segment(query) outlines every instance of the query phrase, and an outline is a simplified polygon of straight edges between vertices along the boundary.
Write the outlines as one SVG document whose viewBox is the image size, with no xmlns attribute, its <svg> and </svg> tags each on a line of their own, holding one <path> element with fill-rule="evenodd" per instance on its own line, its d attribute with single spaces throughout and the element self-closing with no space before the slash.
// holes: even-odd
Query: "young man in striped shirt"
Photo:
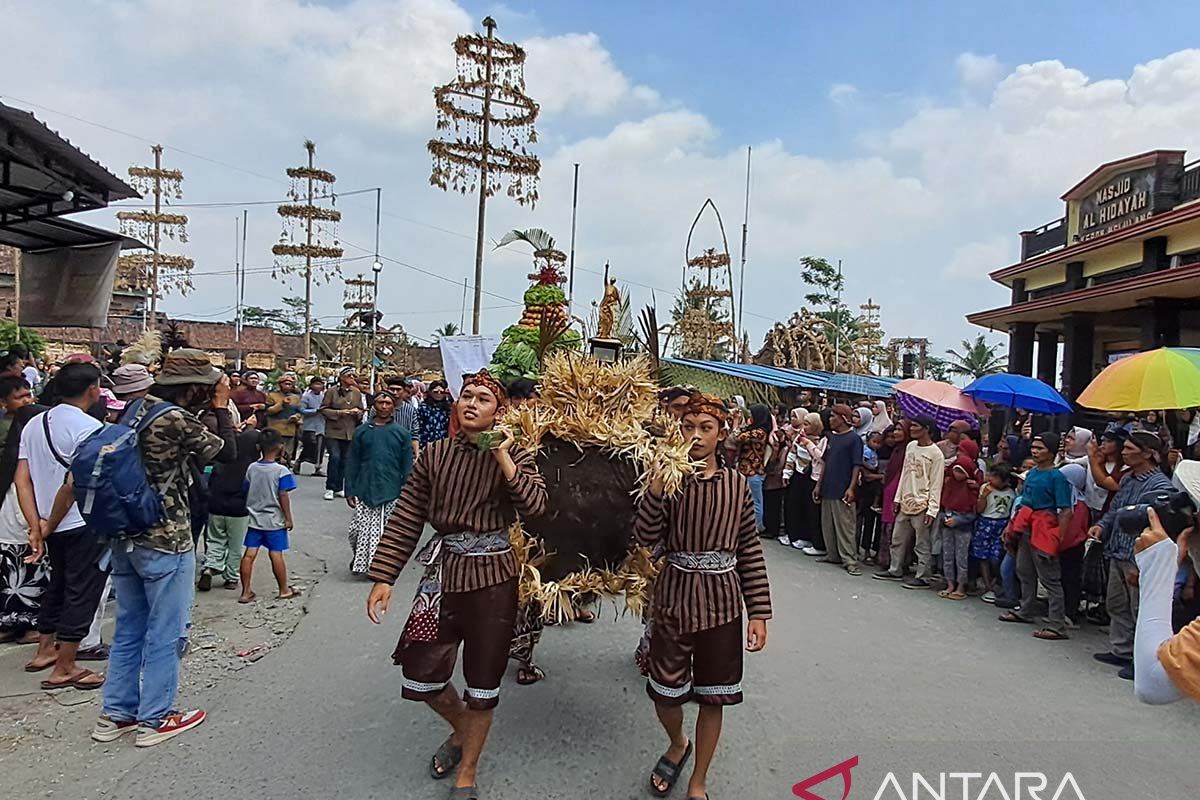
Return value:
<svg viewBox="0 0 1200 800">
<path fill-rule="evenodd" d="M 771 609 L 770 590 L 749 487 L 744 475 L 719 465 L 716 454 L 727 434 L 728 411 L 720 400 L 693 391 L 681 421 L 683 432 L 693 440 L 690 457 L 705 466 L 687 479 L 679 494 L 665 498 L 662 482 L 654 480 L 638 508 L 634 528 L 641 545 L 665 550 L 665 564 L 655 584 L 653 607 L 655 626 L 650 642 L 648 691 L 671 745 L 652 771 L 651 790 L 662 797 L 672 789 L 694 748 L 696 760 L 686 797 L 705 799 L 707 775 L 720 736 L 723 706 L 741 703 L 743 603 L 749 620 L 745 636 L 746 651 L 755 652 L 765 647 Z M 694 745 L 683 733 L 683 705 L 693 698 L 700 706 Z"/>
<path fill-rule="evenodd" d="M 458 766 L 453 799 L 476 799 L 476 767 L 489 731 L 509 653 L 517 607 L 517 564 L 508 539 L 508 529 L 520 516 L 537 516 L 544 512 L 548 493 L 533 456 L 514 445 L 511 435 L 500 437 L 491 431 L 498 411 L 507 402 L 503 387 L 484 370 L 465 377 L 457 407 L 460 430 L 457 436 L 434 442 L 423 450 L 388 520 L 367 574 L 375 582 L 367 601 L 367 617 L 377 625 L 388 608 L 394 583 L 412 556 L 427 521 L 436 534 L 416 558 L 426 567 L 410 616 L 393 658 L 403 668 L 402 697 L 426 703 L 452 726 L 453 732 L 433 756 L 429 770 L 435 779 L 445 778 Z M 461 700 L 450 681 L 460 645 L 464 651 L 463 675 L 467 685 Z"/>
</svg>

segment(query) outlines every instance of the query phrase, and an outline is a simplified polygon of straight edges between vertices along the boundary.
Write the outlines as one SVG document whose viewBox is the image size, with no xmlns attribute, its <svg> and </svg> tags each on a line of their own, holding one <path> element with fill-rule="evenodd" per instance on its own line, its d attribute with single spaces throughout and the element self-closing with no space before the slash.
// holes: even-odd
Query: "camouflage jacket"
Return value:
<svg viewBox="0 0 1200 800">
<path fill-rule="evenodd" d="M 229 413 L 223 409 L 215 413 L 221 435 L 213 432 L 193 414 L 182 409 L 175 409 L 164 414 L 148 426 L 142 433 L 139 441 L 148 483 L 162 496 L 165 509 L 165 522 L 133 540 L 138 544 L 156 550 L 172 554 L 186 552 L 193 547 L 188 489 L 194 474 L 188 459 L 202 463 L 214 460 L 230 460 L 236 456 L 236 443 Z M 146 399 L 147 411 L 164 401 L 149 395 Z"/>
</svg>

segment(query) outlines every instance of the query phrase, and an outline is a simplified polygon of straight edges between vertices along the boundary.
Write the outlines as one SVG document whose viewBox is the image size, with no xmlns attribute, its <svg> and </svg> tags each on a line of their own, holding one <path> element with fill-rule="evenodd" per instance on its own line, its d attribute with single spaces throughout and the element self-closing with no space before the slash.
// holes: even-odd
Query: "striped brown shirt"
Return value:
<svg viewBox="0 0 1200 800">
<path fill-rule="evenodd" d="M 764 556 L 756 529 L 753 501 L 745 477 L 733 469 L 723 468 L 710 478 L 695 476 L 688 479 L 679 493 L 669 498 L 656 497 L 648 493 L 640 502 L 635 519 L 635 531 L 640 544 L 652 548 L 661 542 L 667 552 L 729 551 L 736 554 L 737 567 L 734 571 L 721 574 L 686 572 L 667 564 L 655 584 L 654 616 L 676 626 L 683 634 L 711 629 L 737 619 L 744 603 L 749 619 L 770 619 L 772 612 L 769 587 Z"/>
<path fill-rule="evenodd" d="M 462 435 L 431 443 L 421 452 L 397 503 L 389 516 L 368 573 L 372 581 L 393 584 L 417 547 L 426 521 L 440 534 L 506 531 L 518 516 L 538 516 L 546 510 L 547 496 L 544 480 L 532 455 L 514 446 L 510 451 L 518 473 L 508 482 L 491 452 L 480 451 Z M 517 566 L 513 552 L 474 556 L 457 555 L 442 550 L 442 587 L 445 592 L 472 591 L 502 583 L 517 576 Z"/>
</svg>

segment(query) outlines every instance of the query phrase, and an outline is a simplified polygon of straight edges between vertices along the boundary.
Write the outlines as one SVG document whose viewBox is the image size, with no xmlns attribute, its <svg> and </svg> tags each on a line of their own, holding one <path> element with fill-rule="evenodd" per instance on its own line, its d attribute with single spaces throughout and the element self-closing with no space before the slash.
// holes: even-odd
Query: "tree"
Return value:
<svg viewBox="0 0 1200 800">
<path fill-rule="evenodd" d="M 285 335 L 299 335 L 303 333 L 304 325 L 304 313 L 305 303 L 303 298 L 292 296 L 281 297 L 282 308 L 267 308 L 256 306 L 247 306 L 242 309 L 242 317 L 243 325 L 270 327 Z"/>
<path fill-rule="evenodd" d="M 0 325 L 0 350 L 10 350 L 18 343 L 24 346 L 25 350 L 35 357 L 39 357 L 44 353 L 46 344 L 45 338 L 31 328 L 19 327 L 16 323 L 9 321 L 2 321 Z"/>
<path fill-rule="evenodd" d="M 944 363 L 951 374 L 976 378 L 1004 371 L 1007 367 L 1007 357 L 999 352 L 1001 348 L 1001 344 L 989 344 L 985 339 L 983 334 L 978 334 L 974 340 L 962 340 L 961 345 L 961 352 L 953 349 L 947 350 L 948 360 Z"/>
<path fill-rule="evenodd" d="M 458 325 L 452 322 L 448 322 L 432 332 L 432 342 L 435 346 L 439 343 L 442 336 L 455 336 L 461 334 Z"/>
<path fill-rule="evenodd" d="M 949 382 L 950 378 L 948 362 L 944 359 L 933 355 L 926 357 L 926 379 L 945 382 Z"/>
<path fill-rule="evenodd" d="M 804 296 L 807 303 L 819 309 L 814 314 L 825 322 L 825 338 L 837 352 L 839 368 L 847 369 L 854 361 L 855 347 L 865 333 L 864 318 L 855 314 L 842 302 L 841 297 L 845 284 L 844 278 L 839 267 L 820 257 L 807 256 L 800 258 L 802 280 L 811 288 Z"/>
<path fill-rule="evenodd" d="M 809 304 L 825 308 L 832 312 L 839 308 L 845 308 L 841 301 L 841 293 L 844 289 L 844 279 L 839 268 L 832 265 L 824 258 L 809 256 L 800 258 L 802 280 L 813 290 L 804 296 Z"/>
</svg>

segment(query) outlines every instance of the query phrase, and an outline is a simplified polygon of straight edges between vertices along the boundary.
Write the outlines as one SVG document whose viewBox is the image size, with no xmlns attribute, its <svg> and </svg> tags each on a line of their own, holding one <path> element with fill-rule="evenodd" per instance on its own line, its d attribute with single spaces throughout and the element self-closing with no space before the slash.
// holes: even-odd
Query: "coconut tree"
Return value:
<svg viewBox="0 0 1200 800">
<path fill-rule="evenodd" d="M 976 378 L 1004 371 L 1007 367 L 1007 357 L 1000 352 L 1001 344 L 989 344 L 982 333 L 973 339 L 961 341 L 961 350 L 947 349 L 946 367 L 951 374 Z"/>
<path fill-rule="evenodd" d="M 443 325 L 432 332 L 432 340 L 435 345 L 439 342 L 442 336 L 455 336 L 460 333 L 459 326 L 451 321 Z"/>
</svg>

